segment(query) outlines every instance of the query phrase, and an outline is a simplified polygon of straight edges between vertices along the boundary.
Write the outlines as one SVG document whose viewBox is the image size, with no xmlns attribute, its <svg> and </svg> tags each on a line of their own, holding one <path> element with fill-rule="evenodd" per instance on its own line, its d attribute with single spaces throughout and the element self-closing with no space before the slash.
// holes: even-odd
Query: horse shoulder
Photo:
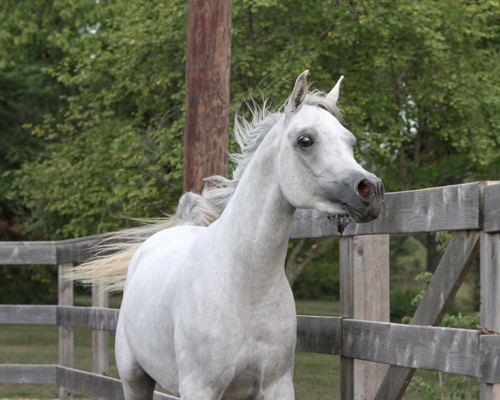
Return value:
<svg viewBox="0 0 500 400">
<path fill-rule="evenodd" d="M 138 248 L 130 263 L 129 271 L 133 274 L 138 267 L 144 265 L 160 265 L 167 267 L 180 257 L 187 247 L 191 246 L 205 228 L 196 226 L 177 226 L 160 231 L 149 238 Z"/>
</svg>

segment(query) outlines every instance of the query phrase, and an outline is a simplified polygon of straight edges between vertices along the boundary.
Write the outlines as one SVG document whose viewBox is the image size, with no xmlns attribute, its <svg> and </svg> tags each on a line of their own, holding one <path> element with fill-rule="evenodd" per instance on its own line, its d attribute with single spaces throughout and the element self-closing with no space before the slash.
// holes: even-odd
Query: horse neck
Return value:
<svg viewBox="0 0 500 400">
<path fill-rule="evenodd" d="M 284 272 L 284 264 L 292 220 L 295 209 L 286 200 L 281 191 L 276 169 L 277 140 L 273 137 L 277 132 L 269 132 L 254 155 L 225 210 L 215 225 L 217 239 L 216 243 L 222 253 L 230 262 L 233 276 L 241 276 L 244 281 L 259 285 L 271 284 L 276 279 L 282 279 Z"/>
</svg>

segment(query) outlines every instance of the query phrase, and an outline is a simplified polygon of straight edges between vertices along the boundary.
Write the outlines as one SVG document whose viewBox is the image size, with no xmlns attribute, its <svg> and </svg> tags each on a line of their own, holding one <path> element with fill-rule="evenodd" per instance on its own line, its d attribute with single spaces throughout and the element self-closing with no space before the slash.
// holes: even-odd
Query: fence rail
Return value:
<svg viewBox="0 0 500 400">
<path fill-rule="evenodd" d="M 475 377 L 481 382 L 492 383 L 500 383 L 500 369 L 495 367 L 500 359 L 500 335 L 487 335 L 478 330 L 471 330 L 424 326 L 416 326 L 390 323 L 353 320 L 337 317 L 298 316 L 297 341 L 297 350 L 301 351 L 336 355 L 394 365 L 402 367 L 432 370 Z M 111 331 L 115 331 L 119 310 L 92 307 L 34 306 L 1 305 L 0 310 L 0 321 L 4 324 L 36 324 L 57 325 Z M 54 383 L 54 366 L 14 365 L 0 365 L 0 383 Z M 95 385 L 106 380 L 117 381 L 94 374 L 89 374 L 88 381 Z M 116 398 L 103 394 L 89 393 L 104 398 Z M 69 385 L 73 389 L 78 389 L 73 385 Z M 81 377 L 87 373 L 81 372 Z"/>
<path fill-rule="evenodd" d="M 47 365 L 12 364 L 8 365 L 0 365 L 0 383 L 29 384 L 54 384 L 104 399 L 113 400 L 123 400 L 124 397 L 121 382 L 117 379 L 104 376 L 57 365 Z M 154 396 L 154 400 L 178 400 L 177 397 L 155 391 Z"/>
<path fill-rule="evenodd" d="M 500 196 L 500 184 L 486 187 L 487 181 L 386 194 L 383 208 L 378 218 L 371 223 L 359 224 L 350 221 L 342 236 L 426 232 L 469 230 L 482 230 L 483 226 L 481 211 L 482 194 L 485 190 L 485 217 L 487 232 L 500 231 L 500 217 L 498 213 L 498 200 Z M 13 242 L 0 242 L 0 264 L 30 264 L 51 265 L 82 262 L 88 259 L 91 248 L 108 236 L 107 234 L 98 235 L 59 241 Z M 326 215 L 313 210 L 297 210 L 292 227 L 291 238 L 313 238 L 329 236 L 339 236 L 336 220 L 329 219 Z"/>
<path fill-rule="evenodd" d="M 380 216 L 372 223 L 358 225 L 352 222 L 346 227 L 341 242 L 341 317 L 314 317 L 298 316 L 297 350 L 342 356 L 342 399 L 358 397 L 381 399 L 396 399 L 401 397 L 415 369 L 426 369 L 475 377 L 481 384 L 481 399 L 493 399 L 500 386 L 500 335 L 484 335 L 481 331 L 437 327 L 443 316 L 481 247 L 481 324 L 493 330 L 500 330 L 500 185 L 496 182 L 478 182 L 466 184 L 388 194 Z M 72 307 L 72 289 L 67 282 L 60 281 L 59 306 L 0 305 L 0 324 L 44 324 L 60 326 L 60 365 L 0 365 L 0 383 L 54 383 L 65 389 L 60 392 L 60 398 L 71 398 L 71 390 L 78 390 L 103 399 L 122 399 L 123 393 L 119 381 L 99 374 L 72 369 L 72 327 L 90 328 L 96 332 L 96 344 L 105 332 L 115 330 L 119 311 L 102 307 Z M 410 325 L 390 323 L 369 315 L 367 307 L 374 304 L 388 306 L 388 283 L 383 290 L 366 276 L 370 273 L 388 278 L 388 234 L 410 232 L 434 232 L 443 230 L 456 232 Z M 59 264 L 60 272 L 72 263 L 86 260 L 90 248 L 107 236 L 97 236 L 53 242 L 0 242 L 0 264 Z M 339 235 L 335 219 L 313 211 L 297 210 L 292 229 L 291 238 L 318 237 Z M 356 384 L 364 360 L 391 365 L 389 370 L 384 369 L 374 389 L 359 388 Z M 94 356 L 107 351 L 107 345 L 95 345 Z M 170 396 L 156 393 L 157 399 L 175 399 Z M 95 295 L 94 305 L 106 304 Z"/>
<path fill-rule="evenodd" d="M 343 236 L 424 232 L 468 230 L 482 230 L 481 208 L 483 189 L 487 186 L 488 182 L 476 182 L 472 183 L 401 192 L 389 193 L 385 195 L 384 204 L 380 214 L 375 221 L 363 224 L 350 223 L 343 232 Z M 291 238 L 307 238 L 339 235 L 336 224 L 331 222 L 325 215 L 313 210 L 297 210 L 292 228 Z M 498 204 L 494 204 L 494 194 L 487 197 L 492 210 L 498 209 Z"/>
</svg>

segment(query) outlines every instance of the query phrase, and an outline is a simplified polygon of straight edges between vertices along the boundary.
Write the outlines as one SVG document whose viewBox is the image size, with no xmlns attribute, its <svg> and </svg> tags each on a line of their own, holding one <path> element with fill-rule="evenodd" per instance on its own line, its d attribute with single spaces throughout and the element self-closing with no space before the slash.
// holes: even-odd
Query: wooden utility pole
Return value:
<svg viewBox="0 0 500 400">
<path fill-rule="evenodd" d="M 184 191 L 192 191 L 200 193 L 203 187 L 203 178 L 214 175 L 227 175 L 228 161 L 229 96 L 231 41 L 231 0 L 189 0 L 188 21 L 186 75 L 186 115 L 184 139 Z"/>
</svg>

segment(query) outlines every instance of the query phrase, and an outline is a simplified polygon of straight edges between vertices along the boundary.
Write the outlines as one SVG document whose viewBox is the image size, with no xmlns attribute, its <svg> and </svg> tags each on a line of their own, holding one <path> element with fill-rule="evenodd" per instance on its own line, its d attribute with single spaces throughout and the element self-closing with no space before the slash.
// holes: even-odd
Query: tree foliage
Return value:
<svg viewBox="0 0 500 400">
<path fill-rule="evenodd" d="M 45 239 L 80 236 L 116 229 L 132 223 L 124 217 L 156 216 L 171 210 L 181 192 L 186 14 L 186 2 L 178 0 L 126 2 L 122 0 L 86 2 L 36 0 L 22 3 L 18 12 L 13 3 L 1 9 L 0 36 L 0 83 L 9 89 L 0 96 L 1 112 L 15 117 L 9 120 L 9 158 L 22 153 L 15 161 L 1 161 L 11 204 L 22 204 L 25 228 Z M 425 187 L 481 179 L 494 179 L 500 163 L 500 95 L 499 30 L 500 0 L 349 1 L 337 0 L 312 1 L 242 0 L 233 4 L 231 113 L 244 112 L 244 99 L 267 97 L 276 107 L 284 102 L 297 75 L 309 67 L 315 88 L 329 90 L 341 73 L 346 76 L 340 96 L 350 128 L 359 139 L 359 158 L 384 179 L 389 190 Z M 30 99 L 34 117 L 27 117 L 18 108 Z"/>
<path fill-rule="evenodd" d="M 346 41 L 353 44 L 350 55 L 358 59 L 358 63 L 348 61 L 349 76 L 353 76 L 353 102 L 346 108 L 353 127 L 360 137 L 369 159 L 374 161 L 391 189 L 403 189 L 461 182 L 465 180 L 491 178 L 491 165 L 498 165 L 499 134 L 498 129 L 499 90 L 498 59 L 499 44 L 498 23 L 500 4 L 495 1 L 455 1 L 383 2 L 366 1 L 357 3 L 349 15 L 357 19 L 356 29 L 346 32 Z"/>
<path fill-rule="evenodd" d="M 21 236 L 21 229 L 16 217 L 26 212 L 18 199 L 9 197 L 14 179 L 12 171 L 20 168 L 25 162 L 35 159 L 45 147 L 43 141 L 31 135 L 28 124 L 35 125 L 41 123 L 44 115 L 49 114 L 56 118 L 61 104 L 59 97 L 65 90 L 51 74 L 50 70 L 68 49 L 60 39 L 64 34 L 68 36 L 67 26 L 77 21 L 80 13 L 70 14 L 64 13 L 60 4 L 52 7 L 45 1 L 16 2 L 5 0 L 0 7 L 0 176 L 0 236 L 4 239 L 14 239 Z"/>
<path fill-rule="evenodd" d="M 17 193 L 31 211 L 29 229 L 44 237 L 75 237 L 115 229 L 127 222 L 122 217 L 141 217 L 169 210 L 180 192 L 179 182 L 182 172 L 182 119 L 185 34 L 185 3 L 178 1 L 166 5 L 156 2 L 115 2 L 104 5 L 96 4 L 71 40 L 71 48 L 52 69 L 52 73 L 68 92 L 62 95 L 64 104 L 57 114 L 47 114 L 42 124 L 33 127 L 33 134 L 46 142 L 47 152 L 35 162 L 26 164 L 17 175 Z"/>
</svg>

